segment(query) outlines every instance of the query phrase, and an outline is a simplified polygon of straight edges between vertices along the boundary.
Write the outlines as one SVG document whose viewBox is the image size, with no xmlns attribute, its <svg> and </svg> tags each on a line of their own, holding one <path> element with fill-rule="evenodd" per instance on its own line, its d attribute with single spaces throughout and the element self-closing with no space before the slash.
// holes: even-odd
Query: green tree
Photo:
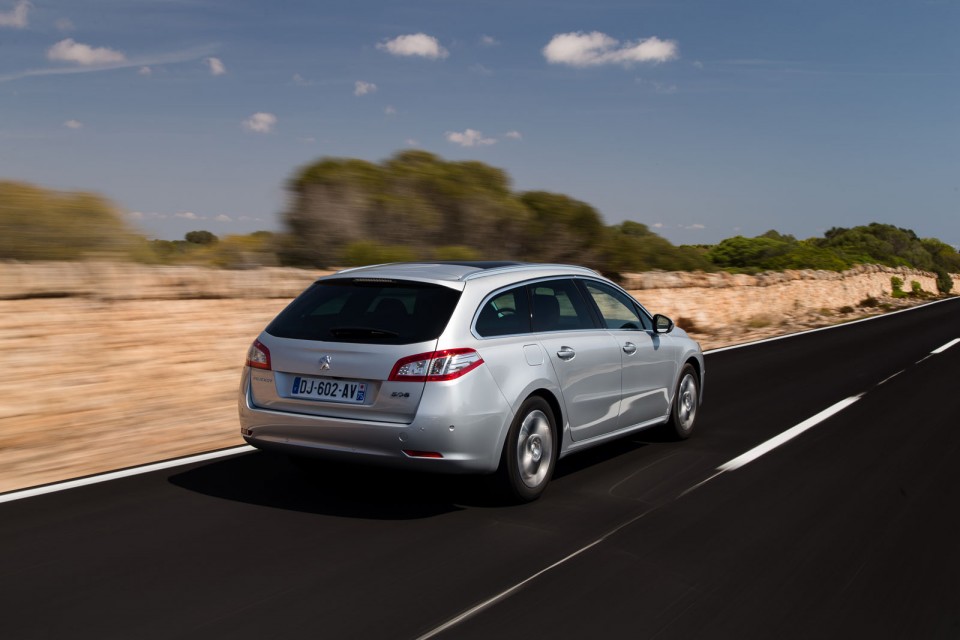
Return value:
<svg viewBox="0 0 960 640">
<path fill-rule="evenodd" d="M 605 229 L 602 253 L 602 269 L 610 273 L 637 272 L 655 269 L 664 270 L 712 270 L 713 266 L 706 258 L 701 248 L 690 246 L 676 247 L 660 236 L 650 231 L 646 225 L 631 221 L 627 221 Z"/>
<path fill-rule="evenodd" d="M 597 248 L 603 236 L 604 226 L 599 214 L 591 205 L 565 195 L 541 191 L 520 193 L 519 200 L 529 213 L 526 224 L 522 231 L 522 244 L 519 254 L 532 261 L 586 264 L 590 266 L 599 266 Z"/>
<path fill-rule="evenodd" d="M 455 244 L 470 247 L 486 258 L 501 258 L 518 252 L 527 212 L 510 189 L 509 177 L 502 170 L 477 162 L 447 162 L 428 152 L 412 150 L 399 153 L 380 164 L 348 159 L 324 159 L 301 170 L 290 183 L 293 199 L 283 218 L 289 232 L 285 260 L 327 266 L 344 259 L 343 246 L 371 239 L 383 245 L 408 246 L 418 255 L 429 255 L 435 247 Z"/>
<path fill-rule="evenodd" d="M 204 230 L 199 230 L 195 231 L 192 231 L 185 234 L 185 241 L 193 244 L 202 245 L 210 245 L 215 244 L 220 240 L 217 236 L 211 232 Z"/>
</svg>

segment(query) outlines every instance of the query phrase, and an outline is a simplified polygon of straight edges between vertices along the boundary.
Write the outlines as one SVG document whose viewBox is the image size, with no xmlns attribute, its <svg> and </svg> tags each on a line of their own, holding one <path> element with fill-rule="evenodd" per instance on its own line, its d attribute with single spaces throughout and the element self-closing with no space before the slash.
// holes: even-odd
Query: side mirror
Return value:
<svg viewBox="0 0 960 640">
<path fill-rule="evenodd" d="M 675 326 L 672 320 L 666 316 L 659 314 L 653 315 L 654 331 L 658 334 L 665 334 L 671 332 Z"/>
</svg>

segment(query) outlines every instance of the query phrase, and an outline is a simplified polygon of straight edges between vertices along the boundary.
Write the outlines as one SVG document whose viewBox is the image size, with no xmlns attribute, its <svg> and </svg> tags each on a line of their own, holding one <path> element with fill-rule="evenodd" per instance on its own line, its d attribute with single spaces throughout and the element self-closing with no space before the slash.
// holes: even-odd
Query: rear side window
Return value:
<svg viewBox="0 0 960 640">
<path fill-rule="evenodd" d="M 528 297 L 526 287 L 521 286 L 503 292 L 497 293 L 482 306 L 475 325 L 477 334 L 483 337 L 490 337 L 521 334 L 530 332 L 530 317 Z"/>
<path fill-rule="evenodd" d="M 423 283 L 404 281 L 345 279 L 318 281 L 299 296 L 266 327 L 267 333 L 276 337 L 333 342 L 396 344 L 412 344 L 437 339 L 445 328 L 460 297 L 460 292 L 447 287 Z"/>
</svg>

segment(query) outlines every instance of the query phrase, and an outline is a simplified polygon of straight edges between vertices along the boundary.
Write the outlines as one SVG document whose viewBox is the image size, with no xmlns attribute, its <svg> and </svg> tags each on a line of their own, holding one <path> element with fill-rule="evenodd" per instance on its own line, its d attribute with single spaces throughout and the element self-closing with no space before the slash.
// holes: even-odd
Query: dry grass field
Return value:
<svg viewBox="0 0 960 640">
<path fill-rule="evenodd" d="M 250 341 L 288 301 L 279 299 L 242 300 L 98 301 L 82 298 L 0 301 L 0 333 L 4 347 L 0 351 L 0 368 L 4 378 L 0 392 L 0 492 L 241 443 L 236 415 L 236 391 L 243 359 Z"/>
</svg>

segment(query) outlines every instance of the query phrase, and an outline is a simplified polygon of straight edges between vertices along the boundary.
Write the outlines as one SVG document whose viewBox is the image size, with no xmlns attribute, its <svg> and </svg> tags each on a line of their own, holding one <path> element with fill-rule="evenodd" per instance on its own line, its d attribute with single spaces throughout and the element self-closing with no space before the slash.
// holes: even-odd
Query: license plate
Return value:
<svg viewBox="0 0 960 640">
<path fill-rule="evenodd" d="M 301 377 L 294 377 L 291 392 L 292 397 L 347 403 L 362 404 L 365 400 L 367 383 L 348 380 L 336 380 Z"/>
</svg>

